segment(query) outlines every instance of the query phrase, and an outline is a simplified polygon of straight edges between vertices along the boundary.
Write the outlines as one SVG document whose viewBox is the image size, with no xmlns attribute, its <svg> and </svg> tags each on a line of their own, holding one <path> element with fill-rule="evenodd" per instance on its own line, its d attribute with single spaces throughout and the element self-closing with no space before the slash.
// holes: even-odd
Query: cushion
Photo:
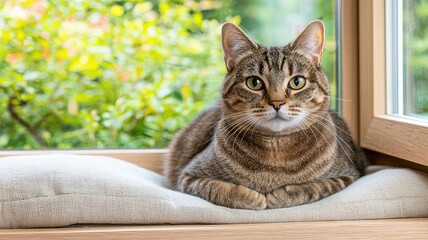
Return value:
<svg viewBox="0 0 428 240">
<path fill-rule="evenodd" d="M 371 167 L 368 174 L 338 193 L 317 202 L 296 207 L 258 211 L 233 209 L 215 205 L 203 199 L 168 189 L 162 176 L 127 162 L 107 157 L 96 156 L 56 155 L 17 156 L 0 158 L 0 228 L 60 227 L 75 224 L 177 224 L 200 223 L 248 223 L 302 221 L 367 219 L 420 217 L 428 217 L 428 175 L 408 169 L 375 168 Z"/>
</svg>

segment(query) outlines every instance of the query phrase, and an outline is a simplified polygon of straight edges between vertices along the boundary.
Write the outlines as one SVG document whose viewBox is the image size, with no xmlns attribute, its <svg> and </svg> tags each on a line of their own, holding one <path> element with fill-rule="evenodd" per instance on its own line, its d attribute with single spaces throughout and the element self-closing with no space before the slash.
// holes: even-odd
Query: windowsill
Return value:
<svg viewBox="0 0 428 240">
<path fill-rule="evenodd" d="M 187 239 L 191 238 L 198 239 L 214 238 L 219 239 L 259 239 L 268 237 L 270 239 L 334 239 L 343 238 L 370 239 L 376 238 L 383 239 L 401 239 L 406 236 L 415 239 L 428 239 L 428 233 L 427 229 L 428 223 L 428 218 L 411 218 L 405 219 L 366 220 L 356 221 L 339 221 L 305 222 L 271 223 L 261 224 L 240 224 L 218 225 L 171 225 L 149 226 L 76 226 L 64 228 L 26 229 L 0 230 L 0 239 L 48 239 L 52 238 L 57 239 L 80 239 L 84 238 L 97 239 L 126 239 L 130 240 L 135 239 Z"/>
<path fill-rule="evenodd" d="M 58 150 L 54 150 L 45 149 L 41 150 L 0 150 L 0 157 L 10 156 L 27 155 L 54 154 L 72 154 L 85 155 L 106 156 L 115 158 L 123 160 L 158 173 L 162 173 L 162 162 L 164 155 L 169 151 L 166 149 L 88 149 Z"/>
</svg>

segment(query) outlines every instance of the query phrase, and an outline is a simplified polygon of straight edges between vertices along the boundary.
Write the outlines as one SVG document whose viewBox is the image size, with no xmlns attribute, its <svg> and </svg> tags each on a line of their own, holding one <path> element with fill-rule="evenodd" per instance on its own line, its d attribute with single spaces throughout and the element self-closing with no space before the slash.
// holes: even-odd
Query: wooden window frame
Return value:
<svg viewBox="0 0 428 240">
<path fill-rule="evenodd" d="M 428 123 L 426 122 L 402 118 L 394 116 L 388 115 L 386 111 L 386 62 L 385 31 L 385 0 L 359 0 L 359 71 L 360 107 L 359 111 L 360 117 L 360 143 L 363 148 L 386 154 L 418 164 L 428 166 L 428 144 L 425 143 L 428 138 Z"/>
<path fill-rule="evenodd" d="M 236 239 L 257 239 L 269 236 L 269 239 L 326 238 L 345 238 L 349 236 L 365 239 L 374 237 L 396 239 L 406 236 L 428 238 L 428 233 L 425 229 L 428 225 L 428 217 L 419 219 L 392 219 L 348 221 L 296 222 L 257 224 L 183 225 L 143 226 L 98 226 L 61 228 L 23 229 L 0 230 L 0 239 L 79 239 L 83 238 L 100 239 L 142 239 L 164 239 L 171 238 L 178 239 L 201 238 Z M 374 128 L 380 124 L 389 123 L 388 116 L 382 113 L 384 102 L 378 102 L 383 95 L 378 91 L 382 83 L 372 81 L 367 83 L 367 79 L 374 79 L 386 73 L 368 64 L 381 63 L 382 50 L 377 51 L 380 44 L 370 44 L 370 40 L 379 35 L 377 22 L 370 24 L 369 20 L 381 21 L 373 12 L 379 10 L 378 0 L 342 0 L 342 89 L 343 105 L 342 115 L 347 122 L 354 139 L 364 147 L 386 153 L 392 152 L 383 150 L 382 146 L 376 147 L 376 139 L 381 138 L 383 133 L 376 132 Z M 100 155 L 118 158 L 159 173 L 162 169 L 162 161 L 168 151 L 164 149 L 143 149 L 127 150 L 112 149 L 108 150 L 60 150 L 0 151 L 0 157 L 9 156 L 39 154 L 59 154 Z M 365 26 L 371 26 L 369 32 L 363 32 Z M 371 103 L 370 108 L 361 107 Z M 368 5 L 372 7 L 368 10 L 364 10 Z M 428 163 L 420 160 L 414 162 Z M 361 89 L 364 94 L 358 94 Z"/>
<path fill-rule="evenodd" d="M 358 81 L 359 71 L 358 73 L 359 66 L 358 25 L 358 0 L 342 0 L 342 34 L 341 38 L 342 56 L 341 55 L 342 63 L 341 62 L 342 70 L 342 99 L 340 99 L 342 108 L 342 115 L 348 126 L 354 140 L 358 144 L 360 143 L 359 119 L 359 88 Z"/>
</svg>

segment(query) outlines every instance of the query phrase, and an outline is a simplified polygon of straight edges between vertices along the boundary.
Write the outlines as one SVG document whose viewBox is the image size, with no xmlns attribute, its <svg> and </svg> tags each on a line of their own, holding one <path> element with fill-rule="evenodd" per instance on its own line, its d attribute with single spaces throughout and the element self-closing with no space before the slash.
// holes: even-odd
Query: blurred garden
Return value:
<svg viewBox="0 0 428 240">
<path fill-rule="evenodd" d="M 282 1 L 278 0 L 258 1 L 243 0 L 227 1 L 154 0 L 150 1 L 54 0 L 0 0 L 0 148 L 7 149 L 68 148 L 142 148 L 165 147 L 177 131 L 188 124 L 196 114 L 217 100 L 225 72 L 220 36 L 221 22 L 231 21 L 243 27 L 258 42 L 268 45 L 283 45 L 292 40 L 305 25 L 314 19 L 322 17 L 326 24 L 327 34 L 323 65 L 333 85 L 335 80 L 334 1 L 308 0 Z"/>
</svg>

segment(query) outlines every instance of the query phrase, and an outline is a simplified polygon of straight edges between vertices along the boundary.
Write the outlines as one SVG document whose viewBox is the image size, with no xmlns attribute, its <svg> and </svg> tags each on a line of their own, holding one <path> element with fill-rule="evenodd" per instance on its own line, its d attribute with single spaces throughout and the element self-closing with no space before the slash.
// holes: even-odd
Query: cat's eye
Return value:
<svg viewBox="0 0 428 240">
<path fill-rule="evenodd" d="M 264 85 L 262 80 L 260 78 L 256 77 L 251 77 L 247 79 L 246 83 L 249 89 L 250 88 L 252 90 L 260 90 L 262 89 Z"/>
<path fill-rule="evenodd" d="M 288 88 L 290 88 L 294 90 L 298 90 L 304 87 L 306 82 L 305 78 L 304 78 L 300 76 L 297 76 L 295 77 L 289 81 Z"/>
</svg>

